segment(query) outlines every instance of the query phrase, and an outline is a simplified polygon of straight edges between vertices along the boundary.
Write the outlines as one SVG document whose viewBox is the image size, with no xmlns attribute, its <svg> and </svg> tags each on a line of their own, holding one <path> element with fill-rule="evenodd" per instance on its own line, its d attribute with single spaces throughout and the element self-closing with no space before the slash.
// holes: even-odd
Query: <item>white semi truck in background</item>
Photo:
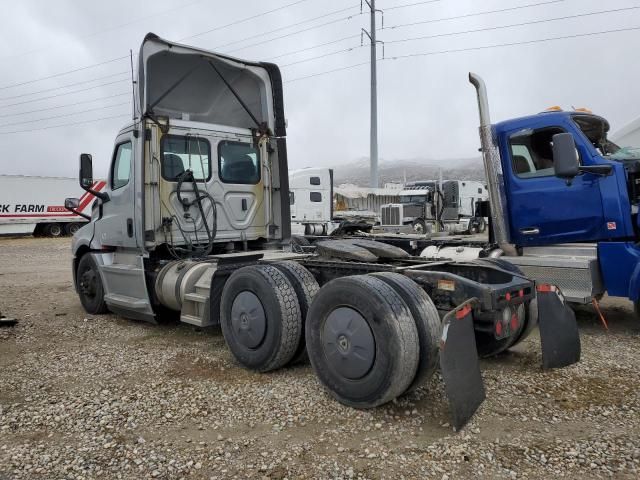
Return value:
<svg viewBox="0 0 640 480">
<path fill-rule="evenodd" d="M 10 175 L 0 175 L 0 235 L 41 235 L 55 237 L 74 234 L 88 219 L 64 209 L 64 199 L 70 196 L 80 197 L 80 213 L 90 216 L 92 206 L 95 196 L 87 191 L 82 195 L 76 178 Z M 97 191 L 102 190 L 106 185 L 104 181 L 96 181 L 92 188 Z"/>
<path fill-rule="evenodd" d="M 311 168 L 289 171 L 289 198 L 291 217 L 291 225 L 292 233 L 296 235 L 324 235 L 328 234 L 332 224 L 333 216 L 333 170 L 328 168 Z"/>
</svg>

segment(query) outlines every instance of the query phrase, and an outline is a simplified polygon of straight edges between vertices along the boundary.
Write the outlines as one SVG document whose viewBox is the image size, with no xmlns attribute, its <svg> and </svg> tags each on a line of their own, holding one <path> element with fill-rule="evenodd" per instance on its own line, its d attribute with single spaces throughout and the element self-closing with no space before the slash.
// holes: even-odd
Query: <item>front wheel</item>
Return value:
<svg viewBox="0 0 640 480">
<path fill-rule="evenodd" d="M 76 279 L 78 293 L 82 304 L 87 313 L 92 314 L 103 314 L 109 312 L 104 301 L 104 290 L 98 268 L 97 264 L 91 254 L 85 254 L 80 260 L 78 264 Z"/>
<path fill-rule="evenodd" d="M 426 234 L 427 232 L 427 228 L 425 222 L 421 219 L 417 219 L 412 224 L 414 232 L 417 234 Z"/>
</svg>

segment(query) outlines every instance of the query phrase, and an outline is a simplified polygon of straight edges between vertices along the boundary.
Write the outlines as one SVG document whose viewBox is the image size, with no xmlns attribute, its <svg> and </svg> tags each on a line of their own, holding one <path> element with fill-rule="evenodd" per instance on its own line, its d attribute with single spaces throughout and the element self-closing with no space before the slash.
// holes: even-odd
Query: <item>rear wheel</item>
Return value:
<svg viewBox="0 0 640 480">
<path fill-rule="evenodd" d="M 96 261 L 90 253 L 83 255 L 78 263 L 76 278 L 77 288 L 81 303 L 86 311 L 91 314 L 103 314 L 109 312 L 104 301 L 104 290 Z"/>
<path fill-rule="evenodd" d="M 63 229 L 61 225 L 56 223 L 51 223 L 46 226 L 44 230 L 45 231 L 45 235 L 51 237 L 59 237 L 63 235 Z"/>
<path fill-rule="evenodd" d="M 292 251 L 296 253 L 304 253 L 304 249 L 301 247 L 307 247 L 312 244 L 303 236 L 293 235 L 290 241 Z"/>
<path fill-rule="evenodd" d="M 67 223 L 64 228 L 65 234 L 68 235 L 73 236 L 80 228 L 80 224 L 76 223 Z"/>
<path fill-rule="evenodd" d="M 299 344 L 291 363 L 295 363 L 307 360 L 307 355 L 305 346 L 304 327 L 308 311 L 311 304 L 320 287 L 314 276 L 303 266 L 293 261 L 286 261 L 272 264 L 285 274 L 291 283 L 296 293 L 299 303 L 302 325 L 302 332 Z"/>
<path fill-rule="evenodd" d="M 299 303 L 293 286 L 284 273 L 271 265 L 254 265 L 241 268 L 233 273 L 227 281 L 222 292 L 220 317 L 223 336 L 232 353 L 239 363 L 250 369 L 262 372 L 274 370 L 283 366 L 291 360 L 299 347 L 302 329 L 302 324 Z"/>
<path fill-rule="evenodd" d="M 398 293 L 381 279 L 366 275 L 337 278 L 323 286 L 316 295 L 307 316 L 306 335 L 307 347 L 311 364 L 320 381 L 335 399 L 346 405 L 358 408 L 373 408 L 400 396 L 409 386 L 415 377 L 419 355 L 418 333 L 409 309 Z"/>
<path fill-rule="evenodd" d="M 407 392 L 413 391 L 421 387 L 431 378 L 437 367 L 439 356 L 439 345 L 442 329 L 442 325 L 438 311 L 428 294 L 415 282 L 406 276 L 398 273 L 385 272 L 371 275 L 382 280 L 394 289 L 406 303 L 416 324 L 420 351 L 419 360 L 416 374 Z"/>
</svg>

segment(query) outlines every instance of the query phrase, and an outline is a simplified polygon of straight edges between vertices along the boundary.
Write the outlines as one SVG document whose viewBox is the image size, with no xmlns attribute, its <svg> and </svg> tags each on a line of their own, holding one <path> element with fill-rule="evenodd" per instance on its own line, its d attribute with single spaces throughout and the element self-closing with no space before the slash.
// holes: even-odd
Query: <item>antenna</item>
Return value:
<svg viewBox="0 0 640 480">
<path fill-rule="evenodd" d="M 138 121 L 137 120 L 136 109 L 136 99 L 135 92 L 137 83 L 134 77 L 133 58 L 133 54 L 130 48 L 130 66 L 131 72 L 132 94 L 132 117 L 134 122 Z"/>
</svg>

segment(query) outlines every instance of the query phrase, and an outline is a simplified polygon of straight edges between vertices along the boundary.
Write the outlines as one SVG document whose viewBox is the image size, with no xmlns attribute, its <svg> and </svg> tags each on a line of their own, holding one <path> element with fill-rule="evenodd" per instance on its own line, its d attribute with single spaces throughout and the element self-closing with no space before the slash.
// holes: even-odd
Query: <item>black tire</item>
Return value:
<svg viewBox="0 0 640 480">
<path fill-rule="evenodd" d="M 487 228 L 487 222 L 486 222 L 484 217 L 480 217 L 478 221 L 478 232 L 481 233 L 485 233 L 485 232 Z"/>
<path fill-rule="evenodd" d="M 304 249 L 301 247 L 305 247 L 312 246 L 308 239 L 303 236 L 293 235 L 290 241 L 291 246 L 291 250 L 296 253 L 304 253 Z"/>
<path fill-rule="evenodd" d="M 285 274 L 273 266 L 267 265 L 254 265 L 239 268 L 228 279 L 222 292 L 220 319 L 223 336 L 232 353 L 239 363 L 247 368 L 262 372 L 274 370 L 287 364 L 294 356 L 299 345 L 302 331 L 302 323 L 299 302 L 293 286 Z"/>
<path fill-rule="evenodd" d="M 104 290 L 96 261 L 90 253 L 87 253 L 79 259 L 76 275 L 77 289 L 81 303 L 88 314 L 103 314 L 108 312 L 106 304 L 104 300 Z"/>
<path fill-rule="evenodd" d="M 504 339 L 496 339 L 492 332 L 476 332 L 476 339 L 478 354 L 482 357 L 488 357 L 496 355 L 514 346 L 526 338 L 531 330 L 527 328 L 529 322 L 531 321 L 530 316 L 529 305 L 525 305 L 524 320 L 520 324 L 517 332 Z M 524 276 L 524 274 L 518 266 L 500 258 L 483 258 L 475 260 L 475 263 L 493 266 L 517 275 Z"/>
<path fill-rule="evenodd" d="M 346 405 L 358 408 L 372 408 L 388 402 L 402 394 L 409 386 L 415 377 L 419 356 L 418 332 L 409 308 L 395 290 L 382 280 L 368 275 L 359 275 L 334 279 L 322 287 L 315 297 L 307 316 L 306 339 L 311 365 L 320 381 L 334 398 Z"/>
<path fill-rule="evenodd" d="M 313 300 L 320 288 L 318 283 L 313 275 L 303 266 L 293 261 L 285 261 L 272 264 L 285 274 L 291 283 L 296 293 L 299 303 L 302 325 L 302 331 L 299 344 L 295 354 L 290 363 L 294 364 L 296 363 L 305 362 L 308 358 L 305 346 L 305 341 L 304 328 L 308 311 Z"/>
<path fill-rule="evenodd" d="M 51 223 L 46 225 L 44 229 L 45 233 L 46 236 L 53 237 L 55 238 L 63 236 L 64 232 L 63 226 L 57 223 Z"/>
<path fill-rule="evenodd" d="M 81 225 L 79 223 L 72 222 L 65 224 L 64 229 L 65 236 L 66 235 L 72 236 L 80 229 Z"/>
<path fill-rule="evenodd" d="M 385 272 L 372 274 L 375 278 L 379 278 L 392 287 L 402 298 L 410 310 L 416 325 L 418 334 L 420 355 L 416 374 L 411 384 L 404 393 L 412 392 L 424 385 L 432 376 L 438 366 L 439 358 L 439 347 L 442 330 L 442 325 L 438 311 L 428 294 L 415 282 L 406 276 L 398 273 Z"/>
<path fill-rule="evenodd" d="M 420 234 L 428 234 L 426 224 L 422 219 L 413 220 L 412 227 L 415 233 Z"/>
</svg>

